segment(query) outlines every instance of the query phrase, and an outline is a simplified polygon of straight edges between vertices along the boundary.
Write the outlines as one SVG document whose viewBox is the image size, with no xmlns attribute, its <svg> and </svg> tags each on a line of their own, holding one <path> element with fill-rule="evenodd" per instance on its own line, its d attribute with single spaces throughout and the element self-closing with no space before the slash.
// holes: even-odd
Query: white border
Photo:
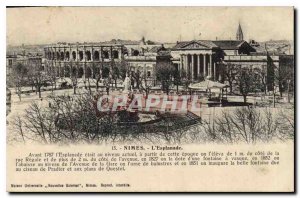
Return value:
<svg viewBox="0 0 300 198">
<path fill-rule="evenodd" d="M 6 96 L 5 92 L 6 88 L 5 70 L 6 66 L 5 58 L 6 54 L 6 6 L 294 6 L 298 10 L 300 6 L 299 0 L 274 0 L 270 1 L 252 0 L 245 1 L 237 0 L 226 1 L 222 0 L 203 0 L 198 2 L 191 0 L 154 0 L 150 1 L 132 0 L 123 1 L 121 0 L 109 0 L 98 2 L 95 0 L 84 0 L 80 1 L 70 0 L 45 0 L 41 1 L 33 0 L 9 0 L 5 2 L 0 0 L 0 43 L 2 47 L 0 51 L 0 57 L 2 69 L 0 71 L 0 85 L 1 95 L 0 93 L 1 104 L 0 125 L 1 123 L 0 140 L 1 145 L 0 150 L 0 188 L 1 197 L 8 197 L 9 195 L 6 191 L 6 127 L 6 111 L 5 113 L 6 106 L 4 102 Z M 65 195 L 54 194 L 49 196 L 61 197 Z M 155 195 L 159 197 L 173 196 L 175 195 Z M 299 57 L 299 49 L 296 55 L 296 61 Z M 297 134 L 297 143 L 299 143 L 299 134 Z M 257 197 L 262 197 L 263 195 L 253 194 Z M 299 40 L 297 38 L 295 45 L 299 44 Z M 287 198 L 290 195 L 279 195 Z M 297 69 L 297 75 L 299 79 L 299 69 Z M 110 196 L 106 194 L 102 194 L 99 196 Z M 299 123 L 299 115 L 297 118 L 297 123 Z M 299 107 L 299 96 L 297 102 Z M 299 181 L 297 188 L 299 192 Z M 81 194 L 81 196 L 88 196 L 85 194 Z M 123 195 L 124 196 L 129 197 L 132 195 Z M 298 38 L 299 34 L 298 31 L 296 37 Z M 298 153 L 297 159 L 299 159 L 299 151 Z M 199 195 L 203 197 L 208 195 Z M 210 196 L 208 197 L 215 197 L 216 195 Z M 43 195 L 36 195 L 39 197 Z M 297 91 L 299 92 L 299 86 Z"/>
</svg>

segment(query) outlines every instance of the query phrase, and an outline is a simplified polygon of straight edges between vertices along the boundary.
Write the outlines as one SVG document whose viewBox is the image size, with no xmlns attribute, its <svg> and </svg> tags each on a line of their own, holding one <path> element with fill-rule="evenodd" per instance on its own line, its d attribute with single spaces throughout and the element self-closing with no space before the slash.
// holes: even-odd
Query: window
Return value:
<svg viewBox="0 0 300 198">
<path fill-rule="evenodd" d="M 60 58 L 60 53 L 58 51 L 56 54 L 56 59 L 59 60 Z"/>
<path fill-rule="evenodd" d="M 66 60 L 69 61 L 70 57 L 69 51 L 67 51 L 66 54 Z"/>
<path fill-rule="evenodd" d="M 132 54 L 134 56 L 138 56 L 139 55 L 139 51 L 138 50 L 134 50 Z"/>
<path fill-rule="evenodd" d="M 83 51 L 79 51 L 79 60 L 82 61 L 83 59 Z"/>
<path fill-rule="evenodd" d="M 100 52 L 96 51 L 94 53 L 94 59 L 95 61 L 99 61 L 99 53 Z"/>
<path fill-rule="evenodd" d="M 86 57 L 87 61 L 90 61 L 91 59 L 91 52 L 90 51 L 86 51 Z"/>
<path fill-rule="evenodd" d="M 109 59 L 109 55 L 108 51 L 103 51 L 103 58 L 105 59 Z"/>
<path fill-rule="evenodd" d="M 147 77 L 151 77 L 151 71 L 147 71 Z"/>
<path fill-rule="evenodd" d="M 74 51 L 73 50 L 72 55 L 73 60 L 76 60 L 76 52 Z"/>
<path fill-rule="evenodd" d="M 64 59 L 64 54 L 65 53 L 61 52 L 60 57 L 63 62 Z"/>
<path fill-rule="evenodd" d="M 119 57 L 119 52 L 116 50 L 114 50 L 113 53 L 113 57 L 114 59 L 118 59 Z"/>
<path fill-rule="evenodd" d="M 9 59 L 9 66 L 12 66 L 12 59 Z"/>
</svg>

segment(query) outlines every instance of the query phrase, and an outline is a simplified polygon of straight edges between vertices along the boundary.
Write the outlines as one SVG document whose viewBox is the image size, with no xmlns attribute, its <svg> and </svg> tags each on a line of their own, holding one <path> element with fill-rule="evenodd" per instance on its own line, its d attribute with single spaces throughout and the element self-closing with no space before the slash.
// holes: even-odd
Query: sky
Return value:
<svg viewBox="0 0 300 198">
<path fill-rule="evenodd" d="M 175 42 L 181 40 L 183 41 L 196 39 L 211 40 L 222 40 L 235 39 L 237 28 L 240 22 L 244 35 L 244 40 L 253 39 L 257 41 L 278 40 L 293 40 L 294 28 L 293 7 L 36 7 L 34 8 L 6 8 L 7 19 L 6 38 L 8 45 L 34 44 L 45 44 L 61 42 L 90 42 L 107 41 L 113 39 L 118 39 L 139 40 L 144 36 L 146 40 L 165 42 Z"/>
</svg>

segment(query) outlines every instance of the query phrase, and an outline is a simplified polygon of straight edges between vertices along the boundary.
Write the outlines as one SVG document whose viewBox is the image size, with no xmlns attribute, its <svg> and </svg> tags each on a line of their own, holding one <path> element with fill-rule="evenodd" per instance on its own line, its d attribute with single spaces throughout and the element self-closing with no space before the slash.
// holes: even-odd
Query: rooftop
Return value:
<svg viewBox="0 0 300 198">
<path fill-rule="evenodd" d="M 210 48 L 219 47 L 210 40 L 193 40 L 191 41 L 185 41 L 177 42 L 177 44 L 172 48 L 175 49 L 181 49 L 186 47 L 190 45 L 197 44 L 201 46 L 208 47 L 206 48 Z"/>
<path fill-rule="evenodd" d="M 166 48 L 162 45 L 160 46 L 155 46 L 148 50 L 148 52 L 153 53 L 158 53 L 159 51 L 166 50 Z"/>
<path fill-rule="evenodd" d="M 247 41 L 239 40 L 216 40 L 211 42 L 213 42 L 213 43 L 222 49 L 237 49 L 245 42 Z"/>
</svg>

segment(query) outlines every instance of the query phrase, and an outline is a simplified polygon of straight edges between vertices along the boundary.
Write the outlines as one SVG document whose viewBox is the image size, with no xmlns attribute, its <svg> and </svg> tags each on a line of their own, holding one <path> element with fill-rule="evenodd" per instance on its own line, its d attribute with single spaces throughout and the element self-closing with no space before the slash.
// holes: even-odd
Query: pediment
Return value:
<svg viewBox="0 0 300 198">
<path fill-rule="evenodd" d="M 189 43 L 181 48 L 185 49 L 209 49 L 209 47 L 205 45 L 195 41 L 190 43 Z"/>
</svg>

